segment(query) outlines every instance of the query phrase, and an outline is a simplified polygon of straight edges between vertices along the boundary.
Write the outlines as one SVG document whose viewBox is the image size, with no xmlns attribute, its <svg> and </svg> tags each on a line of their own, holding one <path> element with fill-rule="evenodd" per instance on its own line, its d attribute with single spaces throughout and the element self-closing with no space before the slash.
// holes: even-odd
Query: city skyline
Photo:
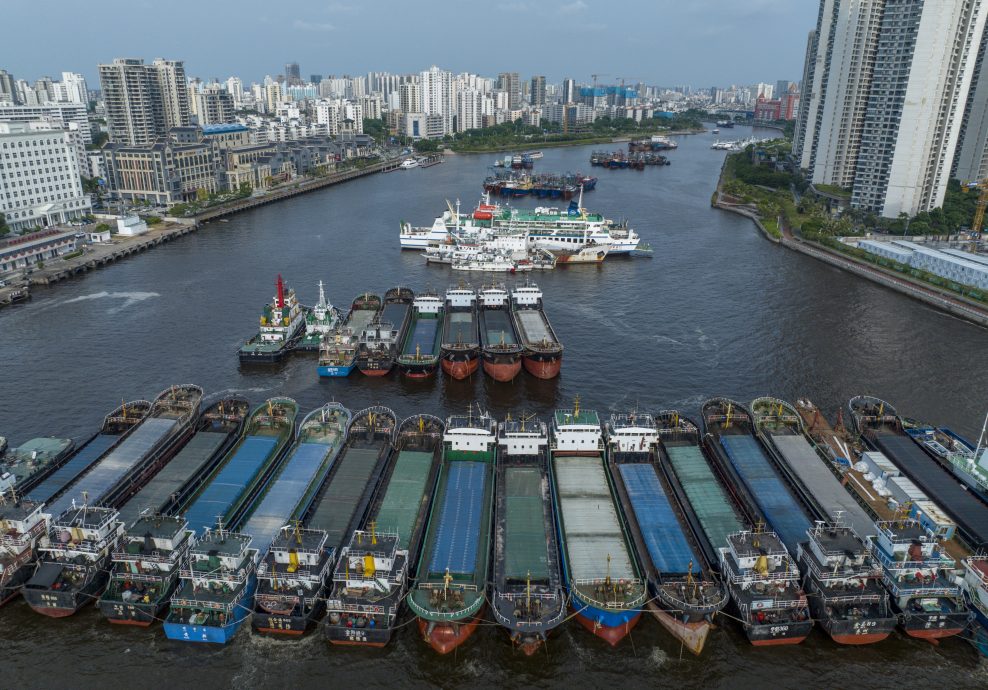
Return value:
<svg viewBox="0 0 988 690">
<path fill-rule="evenodd" d="M 805 28 L 813 24 L 816 15 L 815 2 L 794 3 L 783 0 L 757 0 L 742 7 L 704 0 L 681 7 L 669 0 L 625 3 L 629 22 L 610 5 L 593 0 L 561 0 L 551 3 L 502 0 L 480 15 L 445 0 L 430 3 L 431 12 L 388 1 L 384 12 L 353 2 L 302 2 L 280 16 L 274 16 L 268 3 L 246 0 L 231 9 L 180 0 L 169 6 L 170 13 L 155 18 L 155 35 L 148 35 L 146 19 L 139 19 L 140 13 L 111 11 L 120 0 L 108 0 L 110 12 L 90 14 L 48 24 L 43 44 L 17 32 L 6 38 L 5 68 L 18 78 L 32 80 L 69 70 L 82 73 L 91 83 L 97 84 L 97 65 L 122 57 L 183 59 L 189 75 L 207 79 L 237 76 L 248 82 L 283 73 L 285 62 L 299 62 L 302 74 L 359 74 L 374 71 L 412 74 L 435 64 L 452 71 L 495 75 L 501 72 L 518 72 L 525 78 L 538 74 L 555 84 L 568 77 L 588 83 L 595 72 L 603 81 L 668 85 L 687 84 L 698 87 L 781 79 L 798 80 L 805 43 Z M 3 11 L 13 25 L 29 25 L 32 12 L 27 6 L 10 6 Z M 436 27 L 435 17 L 443 17 L 440 42 L 415 39 Z M 113 37 L 113 41 L 85 42 L 77 36 L 90 31 Z M 491 51 L 477 50 L 479 36 L 490 35 Z M 376 40 L 390 43 L 391 49 L 367 51 Z M 604 50 L 623 41 L 634 50 Z M 53 43 L 68 47 L 55 53 L 45 48 Z M 389 16 L 389 24 L 375 23 L 380 16 Z M 771 40 L 752 40 L 760 35 Z"/>
</svg>

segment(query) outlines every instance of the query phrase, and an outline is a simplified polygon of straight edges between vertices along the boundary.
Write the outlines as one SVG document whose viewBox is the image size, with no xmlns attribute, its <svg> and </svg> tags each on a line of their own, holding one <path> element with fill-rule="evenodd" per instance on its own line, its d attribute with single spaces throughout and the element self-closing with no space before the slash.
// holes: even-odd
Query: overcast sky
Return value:
<svg viewBox="0 0 988 690">
<path fill-rule="evenodd" d="M 0 67 L 28 81 L 66 71 L 83 72 L 92 88 L 97 88 L 96 65 L 120 57 L 183 59 L 189 75 L 210 79 L 238 75 L 248 82 L 283 73 L 285 62 L 298 61 L 305 79 L 311 74 L 360 74 L 369 71 L 416 72 L 435 64 L 452 71 L 494 75 L 503 71 L 546 75 L 551 83 L 566 77 L 589 82 L 591 73 L 602 75 L 600 81 L 704 86 L 800 79 L 807 35 L 815 23 L 818 0 L 421 0 L 346 0 L 317 2 L 308 0 L 100 0 L 94 4 L 54 0 L 41 3 L 0 0 L 0 22 L 6 27 L 0 46 Z"/>
</svg>

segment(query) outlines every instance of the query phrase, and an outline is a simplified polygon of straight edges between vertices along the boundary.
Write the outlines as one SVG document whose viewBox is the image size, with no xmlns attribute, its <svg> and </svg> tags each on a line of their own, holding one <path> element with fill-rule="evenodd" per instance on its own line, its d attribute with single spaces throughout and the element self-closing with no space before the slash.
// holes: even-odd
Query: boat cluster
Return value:
<svg viewBox="0 0 988 690">
<path fill-rule="evenodd" d="M 670 165 L 671 161 L 664 155 L 651 151 L 634 151 L 627 153 L 619 150 L 610 152 L 604 151 L 593 151 L 590 158 L 590 165 L 597 167 L 602 167 L 610 169 L 629 169 L 644 170 L 646 166 L 661 166 Z"/>
<path fill-rule="evenodd" d="M 736 152 L 744 150 L 748 146 L 769 141 L 771 140 L 767 138 L 759 139 L 755 137 L 750 137 L 745 139 L 731 140 L 722 141 L 722 140 L 715 141 L 709 148 L 716 150 L 722 150 L 730 152 Z"/>
<path fill-rule="evenodd" d="M 598 178 L 580 173 L 545 173 L 533 174 L 523 171 L 507 170 L 505 171 L 496 171 L 485 179 L 483 184 L 484 192 L 491 195 L 515 198 L 529 196 L 540 198 L 559 198 L 568 200 L 579 194 L 581 187 L 584 192 L 594 191 Z"/>
<path fill-rule="evenodd" d="M 34 611 L 53 617 L 68 616 L 94 601 L 109 622 L 148 626 L 163 620 L 166 636 L 179 641 L 226 643 L 247 619 L 259 633 L 299 635 L 318 626 L 331 643 L 382 646 L 391 639 L 406 603 L 424 640 L 440 654 L 454 650 L 490 615 L 520 650 L 531 655 L 570 617 L 598 637 L 617 645 L 648 611 L 687 648 L 699 655 L 719 613 L 727 609 L 754 645 L 798 644 L 817 625 L 840 644 L 867 644 L 887 638 L 898 624 L 907 635 L 934 640 L 966 632 L 984 654 L 988 649 L 988 557 L 963 553 L 960 567 L 951 553 L 983 535 L 987 522 L 967 523 L 984 515 L 960 504 L 947 507 L 958 517 L 958 535 L 948 538 L 924 517 L 899 504 L 889 519 L 872 520 L 841 481 L 854 463 L 834 457 L 816 408 L 760 397 L 747 406 L 722 397 L 706 401 L 701 408 L 702 428 L 677 411 L 617 413 L 606 419 L 579 405 L 555 411 L 549 423 L 524 415 L 498 422 L 480 411 L 441 419 L 421 413 L 400 421 L 388 408 L 374 407 L 355 413 L 330 402 L 298 420 L 298 404 L 287 398 L 275 397 L 252 409 L 242 397 L 221 396 L 201 410 L 202 389 L 184 384 L 166 389 L 152 402 L 127 403 L 109 414 L 98 433 L 76 449 L 51 443 L 43 460 L 16 450 L 2 469 L 9 481 L 0 503 L 2 602 L 22 594 Z M 901 431 L 903 420 L 877 399 L 862 397 L 850 402 L 858 442 L 870 448 L 909 448 L 943 471 L 928 446 Z"/>
</svg>

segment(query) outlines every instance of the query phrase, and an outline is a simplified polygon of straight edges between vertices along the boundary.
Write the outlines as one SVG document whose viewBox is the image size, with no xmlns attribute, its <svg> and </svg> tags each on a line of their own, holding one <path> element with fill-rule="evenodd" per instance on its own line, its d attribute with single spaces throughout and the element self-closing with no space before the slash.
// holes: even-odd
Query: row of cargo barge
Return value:
<svg viewBox="0 0 988 690">
<path fill-rule="evenodd" d="M 93 601 L 111 623 L 148 626 L 160 621 L 169 639 L 226 643 L 247 620 L 261 633 L 299 635 L 318 625 L 333 644 L 384 646 L 397 628 L 406 602 L 425 642 L 444 654 L 468 640 L 487 610 L 522 652 L 533 654 L 568 617 L 616 646 L 648 611 L 687 648 L 699 655 L 719 613 L 727 608 L 754 645 L 797 644 L 817 625 L 840 644 L 866 644 L 885 639 L 898 624 L 907 635 L 932 640 L 959 634 L 970 624 L 983 653 L 988 605 L 988 558 L 967 555 L 962 585 L 953 577 L 957 564 L 939 535 L 903 510 L 884 516 L 848 486 L 838 449 L 850 448 L 822 435 L 815 408 L 762 397 L 748 406 L 720 397 L 703 403 L 700 426 L 678 412 L 613 414 L 608 421 L 579 406 L 555 412 L 550 424 L 526 416 L 497 423 L 487 413 L 399 418 L 385 407 L 352 412 L 331 402 L 300 418 L 296 402 L 277 396 L 252 409 L 246 399 L 229 395 L 206 403 L 197 385 L 165 389 L 154 401 L 126 402 L 107 416 L 99 432 L 72 452 L 70 442 L 47 444 L 48 456 L 12 451 L 4 468 L 2 602 L 20 595 L 44 616 L 68 616 Z M 937 473 L 947 470 L 903 429 L 904 422 L 887 403 L 864 397 L 853 399 L 849 411 L 864 445 L 883 450 L 957 520 L 957 537 L 972 548 L 985 547 L 988 504 L 960 502 Z"/>
</svg>

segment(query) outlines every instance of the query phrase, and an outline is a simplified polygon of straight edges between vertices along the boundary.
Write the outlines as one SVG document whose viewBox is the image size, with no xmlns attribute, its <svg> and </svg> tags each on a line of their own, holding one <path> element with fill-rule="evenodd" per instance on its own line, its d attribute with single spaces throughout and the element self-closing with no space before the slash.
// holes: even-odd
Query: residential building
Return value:
<svg viewBox="0 0 988 690">
<path fill-rule="evenodd" d="M 781 119 L 781 108 L 782 104 L 780 100 L 768 100 L 764 98 L 760 98 L 755 102 L 754 115 L 754 119 L 760 121 L 772 121 Z"/>
<path fill-rule="evenodd" d="M 191 97 L 192 111 L 196 121 L 201 125 L 231 123 L 235 118 L 234 96 L 216 83 L 205 87 L 201 93 L 193 93 Z"/>
<path fill-rule="evenodd" d="M 959 142 L 951 176 L 966 182 L 980 181 L 988 177 L 988 67 L 985 63 L 986 51 L 988 47 L 988 29 L 982 36 L 975 63 L 973 77 L 966 104 Z"/>
<path fill-rule="evenodd" d="M 271 81 L 264 86 L 264 99 L 266 112 L 271 113 L 276 111 L 280 103 L 284 102 L 285 99 L 282 85 L 276 81 Z"/>
<path fill-rule="evenodd" d="M 563 79 L 561 97 L 561 102 L 565 104 L 574 103 L 576 102 L 578 92 L 575 80 L 566 78 L 568 79 Z"/>
<path fill-rule="evenodd" d="M 12 75 L 3 69 L 0 69 L 0 103 L 8 103 L 17 104 L 18 102 L 16 82 Z"/>
<path fill-rule="evenodd" d="M 142 59 L 116 59 L 113 63 L 99 65 L 100 79 L 110 137 L 112 142 L 130 145 L 148 144 L 165 135 L 171 127 L 186 126 L 191 122 L 187 82 L 182 62 L 157 59 L 150 65 L 145 65 Z"/>
<path fill-rule="evenodd" d="M 456 132 L 462 132 L 472 129 L 477 129 L 483 127 L 483 121 L 485 94 L 478 89 L 466 88 L 458 91 L 456 95 Z"/>
<path fill-rule="evenodd" d="M 68 72 L 61 72 L 61 81 L 54 84 L 56 95 L 56 100 L 60 102 L 82 104 L 88 106 L 89 99 L 88 88 L 85 78 L 80 74 Z"/>
<path fill-rule="evenodd" d="M 399 85 L 398 91 L 399 95 L 399 110 L 405 113 L 418 113 L 422 112 L 422 84 L 415 82 L 407 82 Z"/>
<path fill-rule="evenodd" d="M 452 73 L 440 69 L 434 65 L 428 70 L 421 72 L 421 106 L 420 111 L 428 115 L 435 115 L 441 117 L 443 135 L 453 132 L 453 118 L 455 114 L 455 103 L 453 91 Z"/>
<path fill-rule="evenodd" d="M 244 92 L 243 83 L 241 79 L 237 77 L 229 77 L 226 82 L 226 89 L 233 99 L 234 106 L 235 110 L 243 108 L 244 98 Z"/>
<path fill-rule="evenodd" d="M 521 108 L 522 96 L 519 74 L 515 72 L 510 73 L 502 73 L 498 75 L 498 81 L 497 88 L 501 91 L 507 92 L 509 100 L 507 109 L 514 110 Z"/>
<path fill-rule="evenodd" d="M 285 78 L 287 85 L 291 86 L 303 84 L 302 83 L 300 72 L 300 65 L 296 62 L 292 62 L 285 65 Z"/>
<path fill-rule="evenodd" d="M 534 107 L 539 107 L 546 104 L 546 80 L 545 76 L 532 76 L 530 86 L 530 104 Z"/>
<path fill-rule="evenodd" d="M 0 122 L 0 210 L 12 230 L 16 232 L 39 226 L 49 226 L 81 217 L 91 211 L 90 195 L 83 193 L 76 147 L 72 143 L 69 132 L 54 128 L 49 123 L 31 122 Z"/>
<path fill-rule="evenodd" d="M 77 125 L 79 134 L 86 145 L 93 143 L 86 105 L 73 103 L 50 103 L 42 105 L 14 105 L 0 101 L 0 121 L 12 121 L 21 122 L 44 121 L 49 122 L 63 129 L 69 129 L 70 123 Z"/>
</svg>

